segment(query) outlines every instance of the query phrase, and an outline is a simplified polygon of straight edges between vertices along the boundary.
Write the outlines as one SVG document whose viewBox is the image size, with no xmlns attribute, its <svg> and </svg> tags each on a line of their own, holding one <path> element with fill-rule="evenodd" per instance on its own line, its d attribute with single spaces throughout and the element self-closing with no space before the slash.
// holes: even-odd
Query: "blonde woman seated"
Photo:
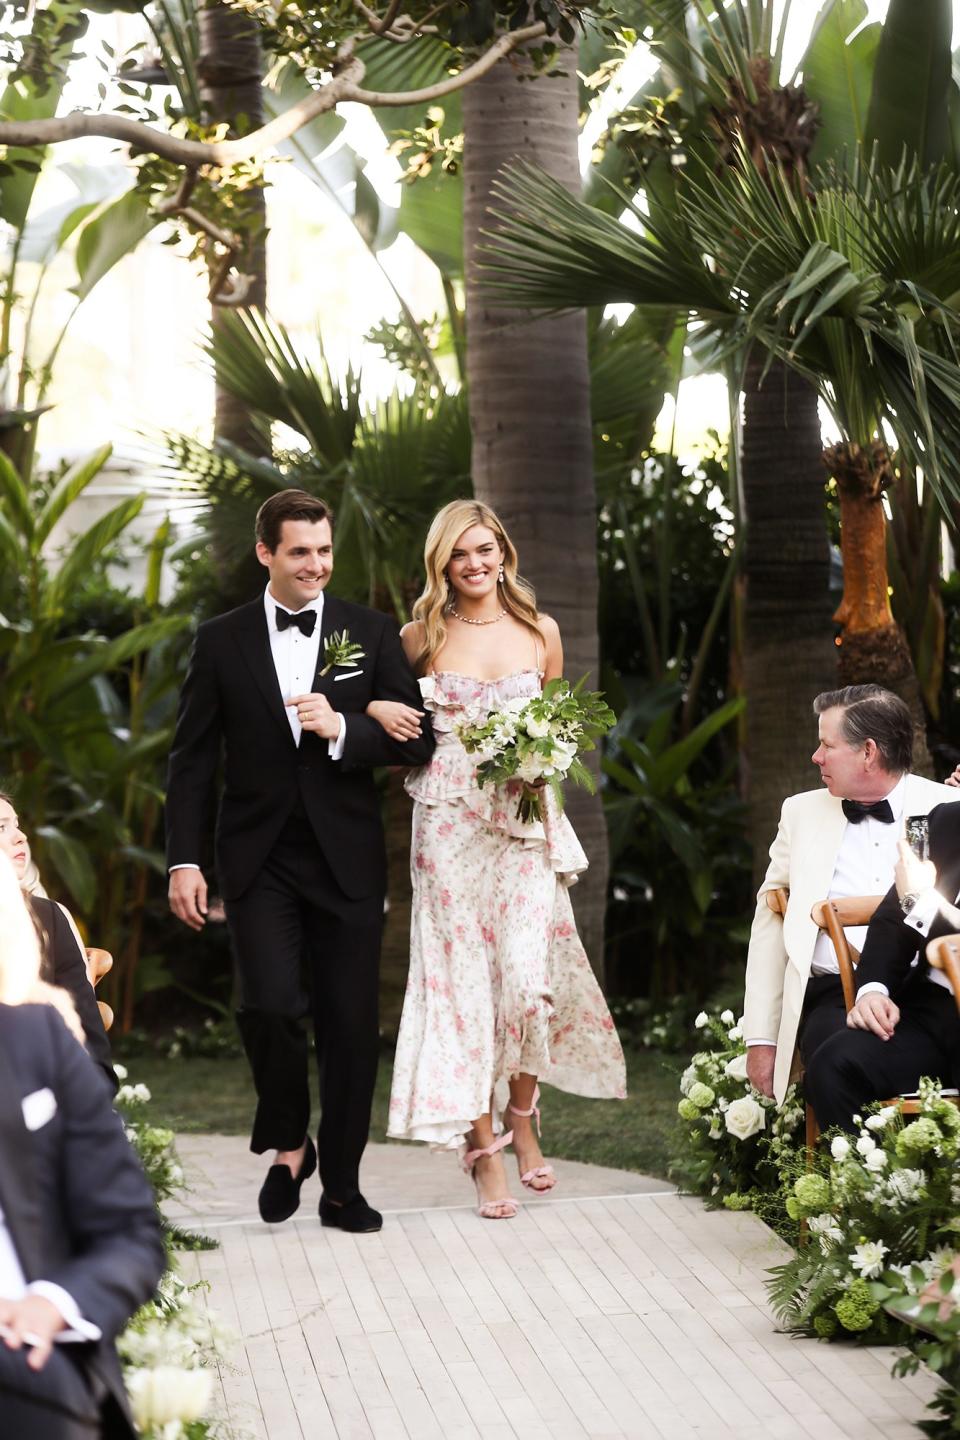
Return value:
<svg viewBox="0 0 960 1440">
<path fill-rule="evenodd" d="M 63 1022 L 82 1034 L 66 992 L 40 981 L 40 952 L 35 926 L 8 857 L 0 853 L 0 1436 L 39 1440 L 136 1440 L 113 1340 L 135 1311 L 151 1297 L 166 1264 L 154 1196 L 124 1133 L 98 1071 Z"/>
<path fill-rule="evenodd" d="M 465 1165 L 476 1182 L 481 1217 L 504 1220 L 517 1214 L 500 1151 L 512 1141 L 523 1187 L 540 1196 L 557 1183 L 539 1145 L 538 1081 L 594 1098 L 625 1096 L 625 1068 L 619 1040 L 574 923 L 568 889 L 588 863 L 569 822 L 544 791 L 544 822 L 525 823 L 515 816 L 523 784 L 477 787 L 476 759 L 467 754 L 454 731 L 462 717 L 481 718 L 513 699 L 538 695 L 544 683 L 562 673 L 562 645 L 556 622 L 537 611 L 533 590 L 518 576 L 516 550 L 494 512 L 481 503 L 457 500 L 441 510 L 430 527 L 425 550 L 426 586 L 402 635 L 405 652 L 418 674 L 438 745 L 429 764 L 411 772 L 406 783 L 414 802 L 411 860 L 414 887 L 409 976 L 396 1052 L 388 1135 L 465 1149 Z M 414 734 L 417 713 L 402 705 L 375 701 L 368 710 L 396 740 Z"/>
<path fill-rule="evenodd" d="M 99 1065 L 115 1091 L 117 1086 L 108 1039 L 87 971 L 86 959 L 69 913 L 60 905 L 43 895 L 25 892 L 29 871 L 36 873 L 30 862 L 29 845 L 10 796 L 0 792 L 0 850 L 11 863 L 37 927 L 41 944 L 41 975 L 44 980 L 67 991 L 70 995 L 83 1028 L 83 1037 L 91 1058 Z"/>
</svg>

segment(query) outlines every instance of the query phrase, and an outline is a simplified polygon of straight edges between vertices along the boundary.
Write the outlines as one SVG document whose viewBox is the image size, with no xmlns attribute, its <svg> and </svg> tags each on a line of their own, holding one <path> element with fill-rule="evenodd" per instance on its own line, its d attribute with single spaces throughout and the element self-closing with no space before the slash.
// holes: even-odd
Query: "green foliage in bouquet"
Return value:
<svg viewBox="0 0 960 1440">
<path fill-rule="evenodd" d="M 578 756 L 596 748 L 596 741 L 614 725 L 616 717 L 599 692 L 583 690 L 584 679 L 572 687 L 565 679 L 549 680 L 539 697 L 510 699 L 480 723 L 464 722 L 457 730 L 466 752 L 482 756 L 476 772 L 478 785 L 505 783 L 518 778 L 524 785 L 516 815 L 525 822 L 542 821 L 541 799 L 534 786 L 549 785 L 561 810 L 563 806 L 562 780 L 569 779 L 594 793 L 595 779 Z"/>
<path fill-rule="evenodd" d="M 902 1288 L 903 1281 L 916 1272 L 924 1283 L 937 1276 L 952 1257 L 960 1224 L 960 1180 L 956 1174 L 960 1145 L 960 1110 L 942 1098 L 940 1084 L 925 1078 L 920 1083 L 920 1113 L 916 1119 L 905 1118 L 895 1106 L 870 1106 L 855 1139 L 838 1132 L 817 1150 L 814 1169 L 791 1176 L 788 1165 L 782 1169 L 789 1186 L 786 1208 L 793 1219 L 806 1221 L 810 1241 L 786 1264 L 773 1270 L 769 1288 L 771 1301 L 778 1318 L 790 1329 L 827 1338 L 858 1337 L 867 1342 L 898 1342 L 906 1338 L 902 1324 L 883 1308 L 875 1282 Z"/>
<path fill-rule="evenodd" d="M 679 1127 L 669 1172 L 682 1189 L 701 1196 L 709 1206 L 756 1210 L 764 1219 L 780 1228 L 780 1171 L 800 1154 L 803 1110 L 792 1086 L 782 1108 L 753 1089 L 746 1077 L 746 1052 L 741 1028 L 730 1009 L 715 1018 L 702 1011 L 694 1021 L 702 1046 L 680 1078 Z"/>
</svg>

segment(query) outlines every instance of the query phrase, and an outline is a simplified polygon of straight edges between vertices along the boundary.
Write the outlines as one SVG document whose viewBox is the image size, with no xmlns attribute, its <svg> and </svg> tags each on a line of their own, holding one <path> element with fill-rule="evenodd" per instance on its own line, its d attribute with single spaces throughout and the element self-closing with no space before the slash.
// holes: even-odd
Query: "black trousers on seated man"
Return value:
<svg viewBox="0 0 960 1440">
<path fill-rule="evenodd" d="M 846 1026 L 846 1009 L 840 975 L 829 974 L 811 975 L 806 988 L 798 1033 L 798 1045 L 805 1073 L 812 1057 L 827 1040 Z"/>
<path fill-rule="evenodd" d="M 8 1440 L 71 1440 L 100 1440 L 104 1433 L 101 1406 L 94 1397 L 88 1376 L 79 1362 L 89 1347 L 83 1346 L 55 1346 L 41 1372 L 33 1371 L 27 1364 L 28 1349 L 14 1351 L 0 1344 L 0 1433 Z"/>
<path fill-rule="evenodd" d="M 922 1075 L 939 1079 L 946 1085 L 955 1085 L 960 1049 L 960 1018 L 951 992 L 921 975 L 911 981 L 897 999 L 902 1015 L 889 1041 L 867 1031 L 845 1027 L 826 1038 L 805 1062 L 804 1089 L 822 1131 L 833 1125 L 854 1132 L 853 1116 L 870 1103 L 915 1091 Z"/>
<path fill-rule="evenodd" d="M 347 1203 L 358 1194 L 358 1171 L 367 1136 L 378 1061 L 378 972 L 383 913 L 381 894 L 351 900 L 343 893 L 315 842 L 308 817 L 297 811 L 287 821 L 259 875 L 243 894 L 225 903 L 239 973 L 242 999 L 237 1019 L 259 1097 L 250 1141 L 253 1152 L 298 1149 L 309 1126 L 308 1043 L 303 1020 L 312 1017 L 320 1077 L 321 1116 L 317 1141 L 324 1191 Z"/>
</svg>

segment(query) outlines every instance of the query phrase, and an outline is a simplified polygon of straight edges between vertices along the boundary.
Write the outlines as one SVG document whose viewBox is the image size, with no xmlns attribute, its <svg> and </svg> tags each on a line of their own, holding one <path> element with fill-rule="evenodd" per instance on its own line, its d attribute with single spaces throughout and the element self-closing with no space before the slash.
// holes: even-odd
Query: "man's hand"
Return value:
<svg viewBox="0 0 960 1440">
<path fill-rule="evenodd" d="M 328 740 L 337 740 L 340 732 L 340 714 L 333 710 L 325 695 L 314 692 L 293 697 L 286 702 L 287 708 L 296 707 L 297 715 L 303 729 Z"/>
<path fill-rule="evenodd" d="M 42 1369 L 50 1355 L 54 1336 L 66 1327 L 64 1318 L 50 1300 L 38 1295 L 28 1295 L 17 1301 L 0 1299 L 0 1339 L 12 1350 L 20 1349 L 25 1344 L 31 1347 L 27 1359 L 28 1364 L 35 1372 Z"/>
<path fill-rule="evenodd" d="M 895 882 L 898 894 L 902 899 L 905 894 L 920 894 L 931 889 L 935 886 L 937 875 L 936 868 L 930 860 L 920 860 L 905 840 L 901 839 L 898 843 L 899 858 L 895 868 Z"/>
<path fill-rule="evenodd" d="M 874 1034 L 885 1040 L 891 1038 L 900 1019 L 900 1011 L 890 998 L 877 992 L 870 992 L 860 998 L 848 1014 L 847 1021 L 848 1028 L 865 1030 Z"/>
<path fill-rule="evenodd" d="M 208 906 L 208 895 L 206 882 L 201 871 L 197 868 L 189 867 L 176 868 L 170 872 L 168 894 L 170 907 L 177 918 L 196 931 L 201 930 L 206 922 Z"/>
<path fill-rule="evenodd" d="M 396 741 L 402 742 L 419 738 L 421 731 L 421 718 L 424 713 L 400 702 L 381 700 L 374 700 L 366 707 L 366 714 L 378 722 L 388 735 Z"/>
<path fill-rule="evenodd" d="M 754 1089 L 768 1098 L 774 1098 L 773 1079 L 776 1055 L 776 1046 L 760 1044 L 747 1047 L 747 1078 Z"/>
<path fill-rule="evenodd" d="M 948 786 L 956 788 L 960 788 L 960 764 L 958 764 L 952 773 L 946 777 L 943 783 Z"/>
</svg>

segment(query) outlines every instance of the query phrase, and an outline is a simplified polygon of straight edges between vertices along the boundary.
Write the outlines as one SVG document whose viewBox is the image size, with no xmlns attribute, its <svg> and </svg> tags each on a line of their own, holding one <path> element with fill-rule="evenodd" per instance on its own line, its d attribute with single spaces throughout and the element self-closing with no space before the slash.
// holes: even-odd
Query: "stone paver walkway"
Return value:
<svg viewBox="0 0 960 1440">
<path fill-rule="evenodd" d="M 561 1162 L 555 1198 L 528 1199 L 513 1222 L 482 1222 L 468 1204 L 473 1191 L 451 1157 L 400 1145 L 369 1146 L 362 1176 L 366 1194 L 386 1212 L 383 1232 L 358 1238 L 320 1227 L 316 1217 L 317 1181 L 308 1183 L 299 1215 L 282 1226 L 264 1227 L 254 1214 L 264 1164 L 237 1137 L 188 1136 L 178 1144 L 194 1193 L 170 1215 L 219 1239 L 220 1249 L 184 1257 L 184 1272 L 209 1281 L 209 1303 L 241 1338 L 220 1369 L 220 1407 L 237 1437 L 264 1440 L 686 1440 L 920 1440 L 915 1426 L 935 1388 L 930 1376 L 891 1379 L 892 1351 L 821 1344 L 777 1334 L 765 1303 L 764 1272 L 788 1251 L 753 1215 L 710 1211 L 661 1182 L 627 1172 Z"/>
</svg>

